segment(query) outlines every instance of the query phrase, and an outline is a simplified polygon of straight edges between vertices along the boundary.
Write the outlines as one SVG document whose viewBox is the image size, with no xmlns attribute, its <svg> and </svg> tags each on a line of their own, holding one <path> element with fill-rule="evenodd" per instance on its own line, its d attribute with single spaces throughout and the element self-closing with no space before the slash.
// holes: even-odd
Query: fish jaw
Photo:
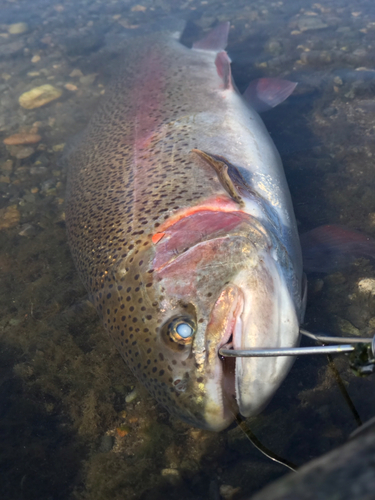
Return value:
<svg viewBox="0 0 375 500">
<path fill-rule="evenodd" d="M 238 413 L 238 407 L 235 396 L 235 360 L 230 360 L 229 363 L 224 359 L 220 360 L 219 353 L 219 349 L 228 343 L 233 334 L 236 329 L 241 328 L 241 315 L 243 311 L 244 299 L 243 294 L 240 288 L 234 285 L 229 285 L 223 289 L 212 310 L 206 332 L 207 358 L 206 362 L 208 375 L 206 383 L 206 388 L 207 398 L 205 408 L 205 420 L 210 423 L 210 427 L 216 430 L 221 430 L 229 425 Z"/>
<path fill-rule="evenodd" d="M 238 413 L 246 417 L 257 415 L 267 404 L 286 376 L 295 358 L 288 357 L 260 358 L 224 358 L 219 355 L 219 349 L 223 347 L 241 350 L 263 348 L 292 347 L 299 343 L 299 328 L 298 315 L 284 276 L 283 269 L 268 250 L 264 250 L 255 258 L 256 263 L 247 268 L 243 268 L 229 285 L 224 288 L 212 310 L 206 333 L 207 350 L 205 419 L 213 430 L 220 430 L 228 425 Z"/>
<path fill-rule="evenodd" d="M 244 298 L 244 304 L 241 319 L 242 328 L 238 328 L 233 331 L 233 349 L 239 350 L 292 347 L 297 345 L 300 339 L 299 326 L 299 314 L 289 289 L 283 268 L 280 263 L 276 261 L 270 253 L 264 252 L 259 258 L 259 264 L 252 271 L 250 276 L 244 271 L 240 272 L 234 282 L 242 291 Z M 255 416 L 265 407 L 288 373 L 295 358 L 284 356 L 236 358 L 235 381 L 236 400 L 241 414 L 246 417 Z"/>
</svg>

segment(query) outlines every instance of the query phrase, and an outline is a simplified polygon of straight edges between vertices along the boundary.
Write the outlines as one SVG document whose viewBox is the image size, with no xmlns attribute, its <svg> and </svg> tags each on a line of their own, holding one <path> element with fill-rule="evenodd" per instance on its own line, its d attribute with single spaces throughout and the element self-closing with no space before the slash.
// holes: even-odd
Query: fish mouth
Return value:
<svg viewBox="0 0 375 500">
<path fill-rule="evenodd" d="M 211 313 L 210 321 L 207 326 L 207 334 L 208 356 L 207 360 L 213 372 L 213 378 L 212 387 L 208 387 L 212 402 L 220 407 L 223 421 L 227 422 L 233 420 L 239 412 L 239 408 L 236 396 L 236 358 L 227 357 L 221 356 L 219 352 L 221 348 L 233 349 L 233 340 L 235 336 L 242 335 L 242 316 L 244 304 L 244 296 L 240 288 L 232 284 L 230 284 L 222 290 Z"/>
<path fill-rule="evenodd" d="M 232 326 L 222 340 L 218 347 L 218 355 L 222 368 L 222 383 L 221 381 L 224 408 L 224 412 L 230 411 L 233 414 L 237 415 L 240 411 L 238 398 L 236 392 L 236 376 L 237 374 L 236 357 L 227 357 L 220 355 L 220 349 L 223 348 L 233 350 L 234 348 L 234 338 L 244 335 L 242 316 L 244 304 L 244 299 L 242 291 L 238 288 L 239 297 L 236 309 L 233 315 L 234 323 L 233 321 Z"/>
<path fill-rule="evenodd" d="M 237 414 L 239 411 L 238 403 L 236 398 L 235 385 L 236 363 L 236 357 L 228 357 L 222 356 L 218 351 L 218 356 L 220 360 L 222 367 L 222 390 L 224 407 L 228 405 L 230 409 Z M 224 348 L 229 350 L 233 349 L 233 334 L 231 334 L 227 342 L 220 346 L 219 345 L 219 349 Z"/>
<path fill-rule="evenodd" d="M 228 288 L 224 291 L 213 309 L 213 314 L 222 322 L 223 316 L 217 306 L 226 293 L 227 305 L 226 309 L 227 319 L 221 330 L 221 339 L 216 344 L 217 388 L 221 388 L 222 414 L 225 421 L 231 413 L 232 419 L 239 413 L 245 417 L 255 416 L 263 410 L 284 379 L 294 361 L 293 357 L 277 357 L 273 358 L 259 357 L 224 357 L 219 354 L 221 348 L 240 350 L 291 347 L 299 342 L 299 323 L 294 302 L 280 268 L 270 255 L 263 254 L 258 265 L 253 268 L 250 276 L 246 270 L 239 273 Z"/>
</svg>

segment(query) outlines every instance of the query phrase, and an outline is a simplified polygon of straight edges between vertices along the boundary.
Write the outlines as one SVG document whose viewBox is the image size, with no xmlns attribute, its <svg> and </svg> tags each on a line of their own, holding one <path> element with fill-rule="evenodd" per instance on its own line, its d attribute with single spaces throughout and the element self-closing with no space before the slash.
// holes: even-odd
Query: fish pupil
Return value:
<svg viewBox="0 0 375 500">
<path fill-rule="evenodd" d="M 189 324 L 185 323 L 180 323 L 176 328 L 176 332 L 183 338 L 188 338 L 193 335 L 193 330 L 191 326 Z"/>
</svg>

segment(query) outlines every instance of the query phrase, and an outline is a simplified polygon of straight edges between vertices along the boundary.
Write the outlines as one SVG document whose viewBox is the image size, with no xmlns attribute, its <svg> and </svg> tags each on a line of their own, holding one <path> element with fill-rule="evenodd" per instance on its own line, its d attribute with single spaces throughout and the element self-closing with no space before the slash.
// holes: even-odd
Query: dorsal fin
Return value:
<svg viewBox="0 0 375 500">
<path fill-rule="evenodd" d="M 197 154 L 197 155 L 212 167 L 213 167 L 222 185 L 234 201 L 238 203 L 242 207 L 244 207 L 243 195 L 246 193 L 253 193 L 251 187 L 247 185 L 241 174 L 237 168 L 229 162 L 224 157 L 213 155 L 198 149 L 194 149 L 191 151 Z"/>
<path fill-rule="evenodd" d="M 225 51 L 223 51 L 218 53 L 216 58 L 215 63 L 217 70 L 218 75 L 223 79 L 224 89 L 229 89 L 233 88 L 232 82 L 231 69 L 231 61 L 229 57 Z"/>
<path fill-rule="evenodd" d="M 192 48 L 194 49 L 211 51 L 218 52 L 222 51 L 226 48 L 228 39 L 228 35 L 230 26 L 230 22 L 225 22 L 218 25 L 214 28 L 202 39 L 194 43 Z"/>
<path fill-rule="evenodd" d="M 261 78 L 251 82 L 245 91 L 243 96 L 250 106 L 260 113 L 271 109 L 287 99 L 292 93 L 297 85 L 297 83 L 277 78 Z"/>
</svg>

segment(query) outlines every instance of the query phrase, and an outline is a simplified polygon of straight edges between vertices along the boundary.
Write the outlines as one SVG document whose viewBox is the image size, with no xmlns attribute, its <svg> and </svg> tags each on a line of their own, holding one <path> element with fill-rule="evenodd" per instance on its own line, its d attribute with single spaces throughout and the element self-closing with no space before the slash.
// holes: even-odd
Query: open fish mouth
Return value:
<svg viewBox="0 0 375 500">
<path fill-rule="evenodd" d="M 208 324 L 206 334 L 209 347 L 208 352 L 208 361 L 213 364 L 216 383 L 216 391 L 219 395 L 218 398 L 221 402 L 223 417 L 225 419 L 233 418 L 239 411 L 239 407 L 236 395 L 236 358 L 223 357 L 219 353 L 221 348 L 233 349 L 233 339 L 243 335 L 243 325 L 242 316 L 244 305 L 244 295 L 241 289 L 237 285 L 229 284 L 223 289 L 218 298 L 212 311 L 210 321 Z"/>
<path fill-rule="evenodd" d="M 238 413 L 239 409 L 236 397 L 235 387 L 236 361 L 236 357 L 223 357 L 218 351 L 218 355 L 222 366 L 222 385 L 223 401 L 224 405 L 229 404 L 230 408 Z M 218 347 L 220 351 L 221 348 L 229 349 L 229 350 L 233 349 L 233 334 L 231 334 L 228 342 Z"/>
<path fill-rule="evenodd" d="M 242 318 L 244 303 L 244 298 L 242 293 L 240 290 L 240 297 L 234 317 L 234 323 L 231 329 L 230 335 L 228 339 L 222 339 L 225 341 L 220 345 L 219 343 L 218 356 L 222 365 L 222 382 L 223 400 L 224 406 L 228 404 L 228 410 L 232 412 L 241 413 L 240 403 L 236 389 L 239 383 L 237 379 L 238 374 L 237 369 L 237 361 L 235 357 L 223 357 L 219 352 L 221 348 L 232 350 L 234 349 L 234 339 L 242 337 L 245 333 L 243 330 L 243 322 Z"/>
</svg>

